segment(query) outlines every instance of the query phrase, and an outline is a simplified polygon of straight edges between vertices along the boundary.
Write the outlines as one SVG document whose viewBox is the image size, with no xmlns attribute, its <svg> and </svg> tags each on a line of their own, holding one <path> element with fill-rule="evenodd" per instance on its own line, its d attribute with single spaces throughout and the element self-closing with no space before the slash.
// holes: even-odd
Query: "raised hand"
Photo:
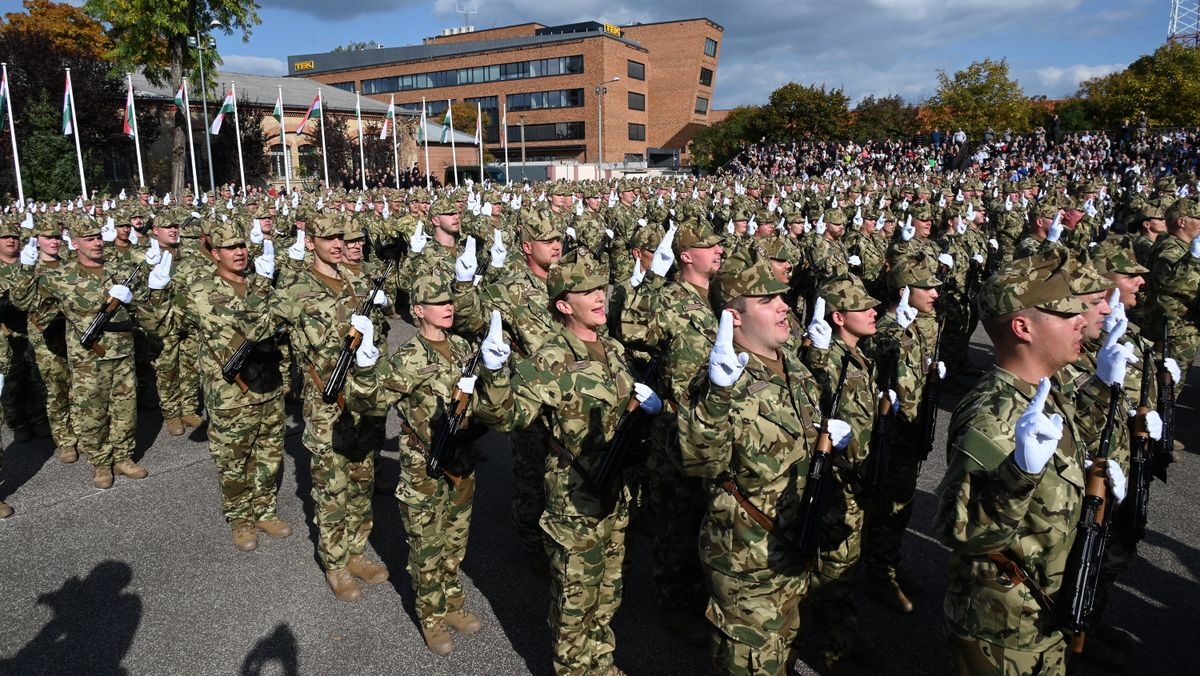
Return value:
<svg viewBox="0 0 1200 676">
<path fill-rule="evenodd" d="M 468 236 L 463 252 L 457 258 L 455 264 L 455 275 L 456 281 L 463 282 L 468 282 L 473 281 L 478 265 L 476 251 L 475 237 Z"/>
<path fill-rule="evenodd" d="M 1016 430 L 1016 447 L 1014 451 L 1014 460 L 1020 469 L 1031 474 L 1040 474 L 1049 460 L 1053 455 L 1063 434 L 1063 419 L 1058 413 L 1046 417 L 1044 409 L 1051 387 L 1049 378 L 1041 378 L 1034 398 L 1018 420 Z"/>
<path fill-rule="evenodd" d="M 673 249 L 673 242 L 677 229 L 673 222 L 672 224 L 656 248 L 654 252 L 652 260 L 650 264 L 650 268 L 653 273 L 661 277 L 665 277 L 671 268 L 675 260 Z"/>
<path fill-rule="evenodd" d="M 424 231 L 423 221 L 418 221 L 416 229 L 409 241 L 409 245 L 411 253 L 420 253 L 428 243 L 430 238 Z"/>
<path fill-rule="evenodd" d="M 814 306 L 814 311 L 812 319 L 806 328 L 807 334 L 814 348 L 823 350 L 828 349 L 831 343 L 832 335 L 832 329 L 828 322 L 824 319 L 826 304 L 823 298 L 818 296 Z"/>
<path fill-rule="evenodd" d="M 157 239 L 151 239 L 144 257 L 145 263 L 152 266 L 156 265 L 160 262 L 162 254 L 161 247 Z"/>
<path fill-rule="evenodd" d="M 749 358 L 747 352 L 735 353 L 733 345 L 733 321 L 732 312 L 727 309 L 722 312 L 714 345 L 710 353 L 708 365 L 708 372 L 709 380 L 718 387 L 731 387 L 740 377 L 744 370 Z"/>
<path fill-rule="evenodd" d="M 906 286 L 901 293 L 899 302 L 896 309 L 896 314 L 897 322 L 902 328 L 906 328 L 914 322 L 919 313 L 917 309 L 909 304 L 911 293 L 910 287 Z"/>
<path fill-rule="evenodd" d="M 497 269 L 504 268 L 508 250 L 502 239 L 502 232 L 498 229 L 494 229 L 493 234 L 493 243 L 489 250 L 490 258 L 490 267 Z"/>
<path fill-rule="evenodd" d="M 151 270 L 148 277 L 147 285 L 150 289 L 159 290 L 164 288 L 170 282 L 171 276 L 172 255 L 169 251 L 162 253 L 160 262 L 155 265 Z"/>
<path fill-rule="evenodd" d="M 305 256 L 305 246 L 306 234 L 304 230 L 298 230 L 296 234 L 296 241 L 289 247 L 287 252 L 289 259 L 293 260 L 302 261 Z"/>
<path fill-rule="evenodd" d="M 1127 330 L 1128 320 L 1118 320 L 1112 330 L 1107 334 L 1097 357 L 1096 375 L 1105 385 L 1124 385 L 1127 363 L 1136 362 L 1137 358 L 1131 345 L 1118 342 Z"/>
<path fill-rule="evenodd" d="M 493 310 L 491 314 L 489 330 L 481 345 L 481 354 L 485 367 L 492 371 L 497 371 L 505 365 L 511 353 L 511 348 L 504 342 L 501 317 L 497 310 Z"/>
</svg>

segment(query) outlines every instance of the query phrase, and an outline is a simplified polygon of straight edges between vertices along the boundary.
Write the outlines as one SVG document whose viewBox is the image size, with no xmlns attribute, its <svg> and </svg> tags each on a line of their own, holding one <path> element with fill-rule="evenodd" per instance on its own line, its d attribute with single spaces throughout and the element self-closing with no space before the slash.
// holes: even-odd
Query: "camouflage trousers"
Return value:
<svg viewBox="0 0 1200 676">
<path fill-rule="evenodd" d="M 466 552 L 475 488 L 475 476 L 471 474 L 464 476 L 459 486 L 454 488 L 446 479 L 435 479 L 427 476 L 425 455 L 406 447 L 402 451 L 402 467 L 400 481 L 396 491 L 408 546 L 407 567 L 414 593 L 417 614 L 423 627 L 433 627 L 449 613 L 462 609 L 464 604 L 464 591 L 458 576 Z"/>
<path fill-rule="evenodd" d="M 917 482 L 921 464 L 916 458 L 915 449 L 894 445 L 887 476 L 877 505 L 871 508 L 871 517 L 866 522 L 863 533 L 862 548 L 867 574 L 878 578 L 895 579 L 901 556 L 902 541 L 912 514 Z"/>
<path fill-rule="evenodd" d="M 649 503 L 654 519 L 654 577 L 661 605 L 664 609 L 699 610 L 704 602 L 704 575 L 698 547 L 700 529 L 709 498 L 701 479 L 684 475 L 674 460 L 679 454 L 677 422 L 674 415 L 663 414 L 655 421 L 654 444 L 648 461 Z"/>
<path fill-rule="evenodd" d="M 72 410 L 71 424 L 78 439 L 78 449 L 87 454 L 93 466 L 109 466 L 131 457 L 135 446 L 136 416 L 136 384 L 133 355 L 111 359 L 90 358 L 82 359 L 71 365 L 71 382 L 70 387 Z"/>
<path fill-rule="evenodd" d="M 794 644 L 800 628 L 801 609 L 807 586 L 806 576 L 765 571 L 763 575 L 752 577 L 734 577 L 709 568 L 706 573 L 709 593 L 707 616 L 717 630 L 714 639 L 712 657 L 716 672 L 725 675 L 765 675 L 780 676 L 787 674 L 796 657 Z"/>
<path fill-rule="evenodd" d="M 284 399 L 280 396 L 267 402 L 231 409 L 209 409 L 209 450 L 218 468 L 223 513 L 228 522 L 266 520 L 276 518 L 276 503 L 279 475 L 283 459 Z"/>
<path fill-rule="evenodd" d="M 372 497 L 374 472 L 374 451 L 360 441 L 361 429 L 359 417 L 349 412 L 343 412 L 337 404 L 326 404 L 321 401 L 320 387 L 308 387 L 306 391 L 304 406 L 305 425 L 303 443 L 310 453 L 311 490 L 318 533 L 318 555 L 326 570 L 344 569 L 351 557 L 363 553 L 373 526 Z"/>
<path fill-rule="evenodd" d="M 526 554 L 539 557 L 545 556 L 547 543 L 540 521 L 546 503 L 544 483 L 546 454 L 549 448 L 548 433 L 540 423 L 524 429 L 515 429 L 510 433 L 513 477 L 512 492 L 512 521 Z"/>
<path fill-rule="evenodd" d="M 1065 640 L 1044 652 L 1029 652 L 1012 649 L 956 634 L 946 629 L 945 633 L 950 649 L 953 673 L 962 676 L 1065 676 L 1068 646 Z"/>
<path fill-rule="evenodd" d="M 32 338 L 36 364 L 46 391 L 46 414 L 54 443 L 59 447 L 79 446 L 79 442 L 73 422 L 71 399 L 72 370 L 66 357 L 54 353 L 39 333 Z"/>
<path fill-rule="evenodd" d="M 622 499 L 611 514 L 602 518 L 543 513 L 540 523 L 550 540 L 550 556 L 552 571 L 552 603 L 548 619 L 554 642 L 554 667 L 557 675 L 604 674 L 613 664 L 616 637 L 610 625 L 621 603 L 623 591 L 622 563 L 624 559 L 626 530 L 629 520 L 628 503 Z"/>
<path fill-rule="evenodd" d="M 5 419 L 9 425 L 19 426 L 39 423 L 46 419 L 44 396 L 44 389 L 39 381 L 31 340 L 23 336 L 11 336 L 7 338 L 10 350 L 10 362 L 4 367 L 5 385 L 0 399 Z"/>
<path fill-rule="evenodd" d="M 818 648 L 827 663 L 837 662 L 850 651 L 857 624 L 857 614 L 853 600 L 854 583 L 862 548 L 862 534 L 867 515 L 857 496 L 843 484 L 836 487 L 822 522 L 819 537 L 818 564 L 815 574 L 811 576 L 809 595 Z"/>
<path fill-rule="evenodd" d="M 152 337 L 148 339 L 154 355 L 153 364 L 163 418 L 172 418 L 184 415 L 193 415 L 197 413 L 200 384 L 197 362 L 197 356 L 201 347 L 197 336 L 191 334 L 181 335 L 170 335 L 160 339 Z"/>
<path fill-rule="evenodd" d="M 958 293 L 953 293 L 946 304 L 947 317 L 942 340 L 941 356 L 947 365 L 951 373 L 963 373 L 966 367 L 970 364 L 969 355 L 969 344 L 971 334 L 974 328 L 970 323 L 970 310 L 966 296 Z"/>
</svg>

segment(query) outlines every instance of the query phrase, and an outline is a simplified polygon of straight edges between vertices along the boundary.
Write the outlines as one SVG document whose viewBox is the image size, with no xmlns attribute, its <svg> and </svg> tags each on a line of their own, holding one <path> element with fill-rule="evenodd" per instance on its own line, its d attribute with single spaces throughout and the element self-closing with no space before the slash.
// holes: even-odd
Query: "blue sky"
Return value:
<svg viewBox="0 0 1200 676">
<path fill-rule="evenodd" d="M 867 95 L 899 94 L 914 102 L 934 93 L 937 68 L 951 72 L 981 58 L 1006 58 L 1027 93 L 1055 97 L 1072 94 L 1081 79 L 1118 70 L 1164 43 L 1171 0 L 752 0 L 742 3 L 708 0 L 575 0 L 551 4 L 542 0 L 424 0 L 260 0 L 262 22 L 245 43 L 237 36 L 218 36 L 218 47 L 229 71 L 282 75 L 289 54 L 327 51 L 346 42 L 373 40 L 387 46 L 414 44 L 446 27 L 463 23 L 455 6 L 479 10 L 470 20 L 478 29 L 529 21 L 551 24 L 590 20 L 630 23 L 705 16 L 725 28 L 717 75 L 714 107 L 722 108 L 763 102 L 773 89 L 789 81 L 842 86 L 853 101 Z M 0 12 L 21 11 L 18 0 L 0 0 Z"/>
</svg>

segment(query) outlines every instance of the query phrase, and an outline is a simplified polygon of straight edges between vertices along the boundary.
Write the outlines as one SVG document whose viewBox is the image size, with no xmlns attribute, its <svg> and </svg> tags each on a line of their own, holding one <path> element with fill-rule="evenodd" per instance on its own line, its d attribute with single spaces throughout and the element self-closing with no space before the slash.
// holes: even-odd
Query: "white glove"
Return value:
<svg viewBox="0 0 1200 676">
<path fill-rule="evenodd" d="M 848 423 L 842 420 L 832 418 L 828 420 L 828 429 L 830 436 L 831 443 L 835 449 L 844 449 L 848 446 L 852 433 L 852 428 Z"/>
<path fill-rule="evenodd" d="M 1014 451 L 1014 459 L 1019 468 L 1028 474 L 1040 474 L 1049 460 L 1054 454 L 1063 433 L 1063 418 L 1056 413 L 1049 417 L 1044 414 L 1045 403 L 1051 389 L 1050 379 L 1041 378 L 1035 396 L 1018 420 L 1015 435 L 1016 447 Z"/>
<path fill-rule="evenodd" d="M 1116 327 L 1118 322 L 1127 319 L 1127 317 L 1123 303 L 1119 302 L 1120 294 L 1119 289 L 1114 289 L 1108 300 L 1111 310 L 1110 314 L 1104 317 L 1103 324 L 1103 331 L 1110 334 Z"/>
<path fill-rule="evenodd" d="M 967 222 L 962 218 L 960 218 L 957 223 L 955 227 L 956 233 L 960 235 L 965 234 L 968 228 Z"/>
<path fill-rule="evenodd" d="M 999 251 L 999 243 L 995 238 L 991 238 L 987 241 L 989 246 L 992 251 Z"/>
<path fill-rule="evenodd" d="M 1126 497 L 1127 493 L 1127 478 L 1118 462 L 1110 458 L 1106 463 L 1105 467 L 1112 494 L 1117 504 L 1122 503 Z"/>
<path fill-rule="evenodd" d="M 1198 236 L 1193 239 L 1191 243 L 1190 252 L 1193 258 L 1200 258 L 1200 236 Z"/>
<path fill-rule="evenodd" d="M 152 266 L 159 263 L 162 254 L 161 247 L 157 239 L 151 239 L 144 257 L 145 263 Z"/>
<path fill-rule="evenodd" d="M 20 257 L 20 262 L 22 265 L 29 266 L 35 265 L 38 259 L 37 236 L 32 236 L 21 250 Z"/>
<path fill-rule="evenodd" d="M 259 219 L 253 219 L 253 221 L 249 236 L 251 243 L 258 244 L 263 243 L 265 239 L 261 224 Z"/>
<path fill-rule="evenodd" d="M 916 230 L 912 223 L 912 219 L 910 214 L 901 229 L 901 237 L 903 241 L 910 241 L 915 235 Z"/>
<path fill-rule="evenodd" d="M 852 255 L 848 257 L 847 261 L 850 266 L 858 266 L 862 265 L 861 258 L 857 255 Z"/>
<path fill-rule="evenodd" d="M 609 194 L 607 201 L 607 206 L 611 209 L 617 203 L 618 199 L 616 192 L 613 192 Z"/>
<path fill-rule="evenodd" d="M 1146 423 L 1147 431 L 1151 439 L 1157 441 L 1161 441 L 1163 430 L 1164 425 L 1161 417 L 1157 411 L 1151 410 L 1146 413 Z M 1129 409 L 1129 417 L 1135 417 L 1137 413 L 1136 409 Z"/>
<path fill-rule="evenodd" d="M 1173 384 L 1178 384 L 1182 376 L 1181 370 L 1177 362 L 1174 358 L 1165 358 L 1162 366 L 1169 372 L 1172 378 Z"/>
<path fill-rule="evenodd" d="M 727 233 L 731 235 L 735 233 L 735 226 L 734 222 L 731 218 L 727 223 L 725 228 Z M 1196 238 L 1200 240 L 1200 237 Z"/>
<path fill-rule="evenodd" d="M 4 374 L 0 374 L 0 393 L 4 392 L 3 391 L 4 384 L 5 378 Z"/>
<path fill-rule="evenodd" d="M 464 376 L 457 381 L 456 388 L 464 394 L 469 395 L 473 394 L 477 376 Z"/>
<path fill-rule="evenodd" d="M 577 234 L 573 226 L 568 226 L 565 230 L 565 234 L 572 239 L 575 240 L 577 239 Z"/>
<path fill-rule="evenodd" d="M 951 254 L 943 253 L 939 254 L 937 258 L 938 262 L 944 265 L 949 269 L 953 269 L 954 265 L 954 258 Z"/>
<path fill-rule="evenodd" d="M 481 345 L 481 354 L 485 367 L 491 371 L 497 371 L 505 365 L 511 353 L 511 348 L 503 342 L 502 324 L 499 312 L 494 309 L 491 314 L 489 330 Z"/>
<path fill-rule="evenodd" d="M 901 328 L 906 328 L 914 322 L 919 313 L 917 309 L 909 304 L 911 292 L 910 287 L 906 286 L 902 291 L 899 302 L 896 309 L 896 314 L 897 322 Z"/>
<path fill-rule="evenodd" d="M 1055 215 L 1055 217 L 1049 229 L 1046 240 L 1050 242 L 1057 242 L 1062 234 L 1063 227 L 1061 221 L 1061 211 Z"/>
<path fill-rule="evenodd" d="M 172 254 L 169 252 L 162 252 L 161 259 L 151 270 L 148 277 L 147 285 L 150 289 L 159 290 L 164 288 L 170 282 L 171 274 Z M 126 304 L 128 301 L 121 300 Z"/>
<path fill-rule="evenodd" d="M 262 241 L 263 251 L 261 255 L 255 259 L 254 264 L 256 273 L 261 276 L 269 279 L 273 279 L 275 268 L 274 250 L 273 241 Z"/>
<path fill-rule="evenodd" d="M 296 234 L 296 238 L 294 242 L 288 249 L 287 253 L 289 258 L 293 260 L 302 261 L 305 256 L 305 251 L 306 231 L 302 230 L 298 230 Z"/>
<path fill-rule="evenodd" d="M 823 213 L 819 218 L 815 225 L 816 234 L 820 235 L 824 235 L 826 231 L 827 227 L 824 218 Z"/>
<path fill-rule="evenodd" d="M 350 317 L 350 325 L 361 334 L 362 338 L 359 346 L 356 351 L 356 363 L 361 368 L 368 368 L 374 366 L 378 361 L 380 353 L 374 344 L 374 325 L 368 317 L 361 315 L 355 314 Z"/>
<path fill-rule="evenodd" d="M 1102 383 L 1111 386 L 1124 384 L 1127 366 L 1128 363 L 1136 363 L 1137 359 L 1131 345 L 1117 343 L 1125 333 L 1128 324 L 1128 320 L 1119 320 L 1114 327 L 1106 336 L 1103 344 L 1097 356 L 1096 374 Z"/>
<path fill-rule="evenodd" d="M 140 236 L 136 228 L 131 228 L 129 235 L 130 241 L 132 245 L 137 246 Z"/>
<path fill-rule="evenodd" d="M 501 230 L 494 229 L 493 236 L 493 243 L 489 250 L 490 260 L 489 266 L 495 269 L 502 269 L 505 265 L 506 258 L 508 253 L 507 247 L 503 242 Z"/>
<path fill-rule="evenodd" d="M 880 400 L 886 394 L 891 402 L 892 402 L 891 411 L 893 413 L 897 412 L 899 408 L 899 402 L 897 393 L 892 389 L 888 389 L 886 393 L 881 392 L 877 395 Z"/>
<path fill-rule="evenodd" d="M 672 248 L 674 239 L 676 232 L 676 227 L 672 224 L 655 250 L 650 264 L 650 268 L 653 273 L 661 277 L 665 277 L 671 268 L 675 259 Z"/>
<path fill-rule="evenodd" d="M 813 347 L 820 350 L 828 349 L 831 343 L 832 335 L 832 329 L 829 323 L 824 318 L 826 303 L 822 297 L 818 297 L 814 305 L 814 312 L 813 317 L 807 327 L 807 334 L 811 341 Z"/>
<path fill-rule="evenodd" d="M 605 228 L 604 231 L 609 240 L 613 240 L 615 237 L 615 233 L 612 229 L 608 228 Z"/>
<path fill-rule="evenodd" d="M 115 241 L 117 237 L 117 231 L 113 219 L 109 216 L 101 229 L 101 233 L 102 241 L 106 243 L 110 243 Z"/>
<path fill-rule="evenodd" d="M 972 254 L 971 260 L 979 265 L 983 265 L 986 261 L 983 255 L 979 253 Z"/>
<path fill-rule="evenodd" d="M 641 265 L 641 258 L 635 258 L 635 266 L 630 278 L 630 283 L 632 288 L 636 288 L 641 284 L 644 279 L 646 274 Z"/>
<path fill-rule="evenodd" d="M 733 319 L 731 310 L 724 310 L 721 316 L 715 341 L 709 356 L 708 367 L 708 377 L 713 384 L 719 387 L 731 387 L 740 377 L 744 370 L 749 358 L 747 352 L 735 353 L 732 340 L 733 332 Z"/>
<path fill-rule="evenodd" d="M 430 238 L 425 232 L 423 226 L 423 221 L 418 221 L 416 229 L 409 241 L 409 248 L 412 253 L 420 253 L 428 243 Z"/>
<path fill-rule="evenodd" d="M 112 298 L 117 300 L 121 303 L 127 305 L 131 303 L 133 299 L 133 294 L 130 288 L 126 286 L 118 284 L 113 286 L 108 289 L 108 295 Z"/>
<path fill-rule="evenodd" d="M 634 395 L 638 402 L 641 409 L 651 415 L 657 415 L 662 411 L 663 403 L 661 399 L 653 390 L 650 386 L 642 383 L 634 383 Z"/>
<path fill-rule="evenodd" d="M 463 282 L 469 282 L 473 280 L 478 266 L 477 262 L 475 238 L 468 236 L 463 252 L 457 257 L 455 265 L 455 275 L 456 281 Z"/>
<path fill-rule="evenodd" d="M 376 306 L 383 307 L 388 305 L 389 300 L 384 291 L 381 289 L 375 293 L 372 298 L 372 304 Z"/>
</svg>

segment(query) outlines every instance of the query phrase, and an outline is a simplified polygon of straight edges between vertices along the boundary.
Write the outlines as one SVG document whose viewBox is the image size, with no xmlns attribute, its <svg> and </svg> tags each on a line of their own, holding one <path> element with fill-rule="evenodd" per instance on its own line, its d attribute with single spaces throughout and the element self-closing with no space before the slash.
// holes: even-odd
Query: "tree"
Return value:
<svg viewBox="0 0 1200 676">
<path fill-rule="evenodd" d="M 474 136 L 476 125 L 476 118 L 478 110 L 475 104 L 464 102 L 458 102 L 453 104 L 452 108 L 453 112 L 453 126 L 456 130 L 469 135 Z M 486 113 L 482 113 L 483 126 L 490 124 L 490 116 Z"/>
<path fill-rule="evenodd" d="M 268 156 L 262 151 L 269 143 L 261 124 L 262 116 L 255 114 L 241 114 L 239 118 L 243 163 L 247 184 L 252 185 L 261 184 L 269 177 L 270 167 Z M 238 151 L 236 145 L 238 136 L 235 130 L 234 121 L 231 114 L 224 121 L 220 134 L 211 137 L 214 174 L 215 181 L 219 185 L 227 183 L 240 184 L 238 164 Z M 255 103 L 240 97 L 237 103 L 239 112 L 255 110 Z M 204 160 L 204 154 L 200 153 L 196 158 L 200 161 Z M 206 172 L 206 167 L 198 167 L 198 172 Z"/>
<path fill-rule="evenodd" d="M 330 115 L 325 118 L 325 147 L 331 184 L 340 185 L 344 176 L 357 176 L 358 155 L 357 136 L 350 133 L 348 121 L 344 116 Z M 312 143 L 319 149 L 321 142 L 319 125 L 310 123 L 301 135 Z"/>
<path fill-rule="evenodd" d="M 967 68 L 948 76 L 944 70 L 938 70 L 938 85 L 936 94 L 926 102 L 928 124 L 949 129 L 961 128 L 973 137 L 978 138 L 989 127 L 999 131 L 1010 128 L 1016 131 L 1023 131 L 1029 128 L 1031 109 L 1029 101 L 1018 82 L 1010 77 L 1008 61 L 986 59 L 971 63 Z"/>
<path fill-rule="evenodd" d="M 1166 43 L 1152 54 L 1143 56 L 1132 63 L 1123 71 L 1085 81 L 1080 86 L 1078 96 L 1086 98 L 1099 121 L 1108 126 L 1118 126 L 1123 119 L 1134 119 L 1140 111 L 1144 111 L 1151 126 L 1193 126 L 1200 123 L 1200 51 L 1174 43 Z"/>
<path fill-rule="evenodd" d="M 791 82 L 773 91 L 763 112 L 763 119 L 767 140 L 772 141 L 788 142 L 802 138 L 816 140 L 828 140 L 843 137 L 849 127 L 849 101 L 842 89 L 828 89 L 823 85 L 819 88 L 814 85 L 805 86 Z"/>
<path fill-rule="evenodd" d="M 333 53 L 345 52 L 362 51 L 370 49 L 377 49 L 383 46 L 373 40 L 362 42 L 351 42 L 345 45 L 340 45 L 331 50 Z"/>
<path fill-rule="evenodd" d="M 745 144 L 759 137 L 762 127 L 762 108 L 755 106 L 741 106 L 730 111 L 725 119 L 703 128 L 697 132 L 690 143 L 691 162 L 705 171 L 714 171 L 726 163 L 740 151 Z"/>
<path fill-rule="evenodd" d="M 185 74 L 198 70 L 197 54 L 202 55 L 209 82 L 201 83 L 214 99 L 216 80 L 216 66 L 222 62 L 215 49 L 196 50 L 187 46 L 188 37 L 218 29 L 229 35 L 240 31 L 243 42 L 248 41 L 251 31 L 260 21 L 255 0 L 87 0 L 83 8 L 90 16 L 107 25 L 112 47 L 106 54 L 109 59 L 130 69 L 142 67 L 147 79 L 158 85 L 178 86 Z M 185 132 L 182 116 L 176 116 L 172 162 L 172 191 L 181 195 L 184 184 Z M 190 82 L 200 82 L 197 77 L 189 77 Z"/>
<path fill-rule="evenodd" d="M 898 95 L 877 98 L 868 96 L 861 100 L 853 112 L 853 122 L 851 128 L 851 137 L 860 141 L 911 137 L 918 133 L 919 127 L 916 107 L 908 104 Z"/>
</svg>

